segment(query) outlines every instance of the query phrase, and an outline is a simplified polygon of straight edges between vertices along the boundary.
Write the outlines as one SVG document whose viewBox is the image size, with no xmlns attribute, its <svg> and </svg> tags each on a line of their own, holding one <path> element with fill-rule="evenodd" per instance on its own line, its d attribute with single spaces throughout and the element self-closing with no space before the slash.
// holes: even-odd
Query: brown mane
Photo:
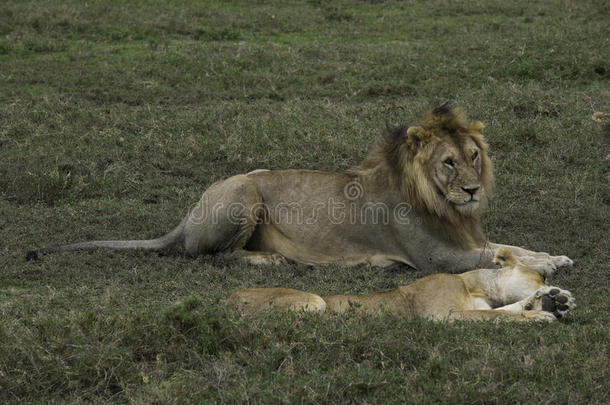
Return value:
<svg viewBox="0 0 610 405">
<path fill-rule="evenodd" d="M 406 125 L 387 129 L 387 133 L 378 141 L 362 164 L 352 169 L 351 172 L 360 176 L 383 175 L 389 177 L 388 186 L 398 189 L 405 200 L 421 215 L 436 235 L 441 235 L 465 248 L 471 248 L 483 245 L 486 239 L 480 224 L 480 215 L 487 205 L 487 199 L 493 194 L 494 188 L 493 166 L 487 154 L 488 148 L 481 132 L 483 124 L 477 121 L 469 122 L 460 108 L 451 108 L 445 104 L 426 110 L 417 121 L 417 136 L 413 136 Z M 445 198 L 438 190 L 429 176 L 430 160 L 437 145 L 450 139 L 461 148 L 467 136 L 471 138 L 481 150 L 481 183 L 483 190 L 479 207 L 476 211 L 467 214 L 461 213 L 452 205 Z"/>
</svg>

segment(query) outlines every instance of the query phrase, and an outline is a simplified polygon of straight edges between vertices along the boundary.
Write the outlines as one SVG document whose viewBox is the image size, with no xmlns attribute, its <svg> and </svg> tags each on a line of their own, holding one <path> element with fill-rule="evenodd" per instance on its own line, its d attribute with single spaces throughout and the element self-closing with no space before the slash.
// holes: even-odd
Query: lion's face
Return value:
<svg viewBox="0 0 610 405">
<path fill-rule="evenodd" d="M 448 202 L 454 206 L 460 212 L 467 214 L 475 211 L 478 207 L 483 193 L 481 181 L 481 150 L 471 138 L 466 135 L 461 145 L 457 145 L 454 140 L 446 137 L 442 142 L 438 142 L 432 155 L 429 175 L 438 189 Z"/>
<path fill-rule="evenodd" d="M 419 197 L 428 211 L 446 217 L 456 214 L 463 217 L 475 216 L 478 211 L 486 206 L 488 194 L 493 188 L 492 164 L 487 155 L 487 146 L 482 137 L 483 124 L 478 121 L 450 129 L 441 128 L 426 128 L 421 126 L 411 127 L 407 130 L 407 146 L 411 156 L 404 172 L 406 181 L 415 186 Z"/>
</svg>

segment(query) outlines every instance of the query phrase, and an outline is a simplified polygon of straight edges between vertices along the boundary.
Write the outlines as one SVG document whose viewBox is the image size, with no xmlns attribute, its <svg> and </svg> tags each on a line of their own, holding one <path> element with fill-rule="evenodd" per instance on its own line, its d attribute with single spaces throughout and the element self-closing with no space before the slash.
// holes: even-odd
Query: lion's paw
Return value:
<svg viewBox="0 0 610 405">
<path fill-rule="evenodd" d="M 573 260 L 566 256 L 552 256 L 544 252 L 533 252 L 528 255 L 523 255 L 519 257 L 519 261 L 524 265 L 546 276 L 552 275 L 559 267 L 572 266 L 574 262 Z"/>
<path fill-rule="evenodd" d="M 280 254 L 274 253 L 252 253 L 245 256 L 244 257 L 245 260 L 254 265 L 281 265 L 286 263 L 285 257 Z"/>
<path fill-rule="evenodd" d="M 523 256 L 519 259 L 522 264 L 531 269 L 541 274 L 546 277 L 550 277 L 554 274 L 557 269 L 557 265 L 555 263 L 550 257 L 547 259 L 542 259 L 529 256 Z"/>
<path fill-rule="evenodd" d="M 574 262 L 573 260 L 566 256 L 552 256 L 551 258 L 553 262 L 557 267 L 571 266 L 575 263 Z"/>
<path fill-rule="evenodd" d="M 527 310 L 533 310 L 544 311 L 553 314 L 558 319 L 564 317 L 572 310 L 576 307 L 575 299 L 569 291 L 560 289 L 559 287 L 548 286 L 540 289 L 535 293 L 531 301 L 523 308 Z"/>
<path fill-rule="evenodd" d="M 279 254 L 272 254 L 268 259 L 270 264 L 275 265 L 279 265 L 286 264 L 287 262 L 286 258 L 283 255 Z"/>
</svg>

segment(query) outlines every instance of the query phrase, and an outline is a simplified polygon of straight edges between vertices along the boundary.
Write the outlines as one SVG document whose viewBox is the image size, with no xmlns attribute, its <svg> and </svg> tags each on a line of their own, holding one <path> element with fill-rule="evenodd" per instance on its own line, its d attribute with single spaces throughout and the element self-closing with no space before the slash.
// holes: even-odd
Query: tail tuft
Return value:
<svg viewBox="0 0 610 405">
<path fill-rule="evenodd" d="M 26 253 L 26 261 L 35 261 L 39 259 L 39 258 L 38 254 L 36 250 L 31 250 Z"/>
</svg>

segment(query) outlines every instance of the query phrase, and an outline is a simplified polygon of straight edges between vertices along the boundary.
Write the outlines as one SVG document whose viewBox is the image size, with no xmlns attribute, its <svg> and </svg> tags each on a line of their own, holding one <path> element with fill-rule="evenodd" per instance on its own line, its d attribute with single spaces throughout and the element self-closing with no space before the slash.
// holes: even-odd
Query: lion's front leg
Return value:
<svg viewBox="0 0 610 405">
<path fill-rule="evenodd" d="M 569 266 L 573 266 L 573 260 L 566 256 L 552 256 L 545 252 L 535 252 L 520 247 L 493 243 L 489 243 L 488 246 L 494 254 L 501 248 L 507 248 L 511 250 L 520 263 L 542 274 L 547 277 L 549 277 L 555 272 L 558 267 Z"/>
<path fill-rule="evenodd" d="M 525 249 L 520 247 L 509 245 L 498 244 L 494 243 L 489 243 L 493 250 L 495 251 L 503 247 L 509 248 L 518 258 L 524 258 L 527 260 L 543 260 L 550 261 L 557 267 L 572 266 L 574 262 L 569 257 L 561 255 L 559 256 L 553 256 L 545 252 L 536 252 Z M 524 262 L 520 260 L 522 263 Z"/>
</svg>

